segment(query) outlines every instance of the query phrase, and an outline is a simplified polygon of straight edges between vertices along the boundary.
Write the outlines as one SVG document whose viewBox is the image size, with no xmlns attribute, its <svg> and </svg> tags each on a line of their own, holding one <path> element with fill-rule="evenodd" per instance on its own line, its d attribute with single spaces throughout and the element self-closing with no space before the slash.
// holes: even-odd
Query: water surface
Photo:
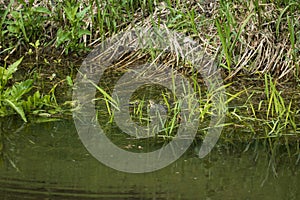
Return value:
<svg viewBox="0 0 300 200">
<path fill-rule="evenodd" d="M 102 164 L 89 154 L 79 139 L 72 119 L 55 122 L 24 124 L 20 121 L 8 121 L 1 121 L 1 141 L 0 188 L 0 199 L 6 200 L 27 199 L 159 199 L 300 199 L 300 171 L 295 162 L 288 159 L 277 164 L 274 170 L 266 151 L 262 148 L 250 148 L 244 153 L 244 147 L 238 148 L 225 148 L 218 146 L 214 148 L 213 152 L 203 159 L 197 158 L 194 146 L 178 160 L 167 167 L 155 172 L 143 174 L 130 174 L 117 171 Z M 139 148 L 146 148 L 146 144 L 139 146 L 130 146 L 134 150 L 139 151 Z M 121 146 L 127 142 L 122 141 Z"/>
</svg>

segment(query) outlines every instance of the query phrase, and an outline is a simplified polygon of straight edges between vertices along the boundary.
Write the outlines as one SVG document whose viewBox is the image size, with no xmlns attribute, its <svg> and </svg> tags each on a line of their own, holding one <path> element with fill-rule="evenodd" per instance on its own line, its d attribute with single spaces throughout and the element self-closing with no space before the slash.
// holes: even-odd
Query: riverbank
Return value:
<svg viewBox="0 0 300 200">
<path fill-rule="evenodd" d="M 238 141 L 250 141 L 254 139 L 270 139 L 270 145 L 277 144 L 284 145 L 290 155 L 299 155 L 299 147 L 300 135 L 298 119 L 300 110 L 299 103 L 299 86 L 300 10 L 298 1 L 264 1 L 190 1 L 186 2 L 174 1 L 126 1 L 108 0 L 106 1 L 48 1 L 25 3 L 21 1 L 0 2 L 1 28 L 0 37 L 1 94 L 1 105 L 0 116 L 17 115 L 25 121 L 38 117 L 55 118 L 69 116 L 76 107 L 76 103 L 72 101 L 72 91 L 74 79 L 83 60 L 93 48 L 109 37 L 135 26 L 150 26 L 156 23 L 163 23 L 167 28 L 174 30 L 192 38 L 204 50 L 206 54 L 214 58 L 222 77 L 227 96 L 226 107 L 227 105 L 226 121 L 219 125 L 225 127 L 221 138 L 230 143 Z M 211 113 L 208 109 L 214 105 L 209 101 L 213 94 L 206 94 L 202 93 L 199 100 L 200 122 L 204 124 L 207 118 L 211 117 Z M 107 101 L 102 101 L 104 110 L 107 121 L 113 123 L 112 105 L 107 105 Z M 177 71 L 192 79 L 193 83 L 201 88 L 201 81 L 190 76 L 184 67 L 174 66 Z M 145 109 L 136 108 L 140 111 L 130 113 L 142 124 L 147 113 Z M 198 132 L 199 138 L 203 138 L 207 127 L 203 126 Z M 146 52 L 143 61 L 151 61 L 156 60 Z M 168 127 L 175 130 L 177 125 L 171 120 Z M 104 90 L 110 95 L 110 87 L 103 85 Z M 147 101 L 139 97 L 131 100 Z M 174 106 L 169 109 L 175 111 L 179 108 Z M 120 66 L 116 69 L 116 74 L 120 73 Z M 99 98 L 106 96 L 100 91 Z M 168 129 L 168 136 L 172 135 Z"/>
</svg>

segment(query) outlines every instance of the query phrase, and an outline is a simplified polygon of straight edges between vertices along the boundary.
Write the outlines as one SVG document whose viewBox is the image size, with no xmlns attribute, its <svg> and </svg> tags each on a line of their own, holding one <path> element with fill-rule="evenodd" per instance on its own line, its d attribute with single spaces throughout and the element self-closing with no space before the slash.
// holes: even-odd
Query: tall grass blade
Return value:
<svg viewBox="0 0 300 200">
<path fill-rule="evenodd" d="M 217 20 L 216 19 L 216 23 L 218 34 L 220 38 L 225 56 L 227 64 L 226 69 L 230 70 L 229 71 L 230 73 L 231 61 L 230 56 L 228 50 L 227 42 L 226 41 L 225 34 L 222 29 L 219 21 Z"/>
<path fill-rule="evenodd" d="M 276 23 L 276 32 L 275 30 L 276 34 L 276 37 L 279 37 L 279 32 L 280 24 L 282 20 L 283 16 L 285 13 L 290 7 L 290 6 L 294 5 L 298 5 L 296 4 L 298 3 L 294 2 L 292 3 L 291 3 L 281 11 L 280 15 Z"/>
<path fill-rule="evenodd" d="M 7 8 L 2 16 L 2 18 L 0 22 L 0 41 L 3 41 L 2 34 L 2 28 L 6 18 L 7 14 L 8 16 L 8 12 L 9 12 L 11 7 L 14 2 L 14 0 L 10 0 L 10 2 L 7 7 Z"/>
<path fill-rule="evenodd" d="M 102 93 L 100 94 L 103 94 L 105 98 L 106 98 L 116 105 L 118 105 L 118 103 L 105 91 L 100 87 L 93 82 L 94 81 L 89 80 L 90 83 L 100 92 Z"/>
</svg>

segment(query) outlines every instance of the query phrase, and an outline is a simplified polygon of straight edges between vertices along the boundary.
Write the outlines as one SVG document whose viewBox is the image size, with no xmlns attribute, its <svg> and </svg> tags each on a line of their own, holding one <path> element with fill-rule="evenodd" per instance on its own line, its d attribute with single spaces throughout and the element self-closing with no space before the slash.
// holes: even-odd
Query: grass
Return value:
<svg viewBox="0 0 300 200">
<path fill-rule="evenodd" d="M 40 41 L 42 47 L 54 49 L 66 54 L 70 51 L 74 53 L 87 52 L 90 48 L 88 47 L 100 40 L 100 41 L 109 36 L 124 28 L 138 19 L 148 15 L 153 9 L 153 0 L 144 1 L 140 0 L 136 1 L 107 0 L 103 1 L 95 0 L 78 1 L 74 0 L 64 1 L 30 1 L 30 3 L 26 3 L 22 0 L 14 0 L 8 6 L 5 2 L 1 2 L 1 31 L 0 40 L 2 43 L 2 53 L 8 53 L 15 48 L 26 52 L 30 47 L 30 43 L 35 44 L 36 41 Z M 134 15 L 137 11 L 138 15 Z"/>
<path fill-rule="evenodd" d="M 148 16 L 153 13 L 152 21 L 158 21 L 166 24 L 171 29 L 185 33 L 202 42 L 203 48 L 209 48 L 212 54 L 218 53 L 218 47 L 222 47 L 220 58 L 220 64 L 232 75 L 242 70 L 251 72 L 258 71 L 267 72 L 276 68 L 282 68 L 279 72 L 284 71 L 284 75 L 294 74 L 299 65 L 295 59 L 299 53 L 296 48 L 299 43 L 297 39 L 299 35 L 299 6 L 295 1 L 289 0 L 276 4 L 271 2 L 254 0 L 248 2 L 240 1 L 221 1 L 215 4 L 211 12 L 206 7 L 205 2 L 191 5 L 178 1 L 173 3 L 169 1 L 161 2 L 152 0 L 144 1 L 119 1 L 115 0 L 97 1 L 74 1 L 54 2 L 54 4 L 42 2 L 29 5 L 23 3 L 23 8 L 16 7 L 16 3 L 7 5 L 3 4 L 3 12 L 1 37 L 3 51 L 7 53 L 14 48 L 21 48 L 30 49 L 30 43 L 35 44 L 38 40 L 43 48 L 48 47 L 59 49 L 61 53 L 88 51 L 95 44 L 125 28 L 129 25 L 149 23 Z M 285 57 L 293 57 L 283 64 L 287 66 L 278 66 L 278 63 L 267 60 L 261 61 L 262 56 L 266 59 L 275 54 L 277 45 L 283 45 L 284 51 L 279 56 L 278 60 L 284 61 Z M 270 51 L 263 51 L 261 47 L 268 45 Z M 274 35 L 273 39 L 267 35 Z M 211 17 L 205 17 L 209 13 Z M 50 38 L 44 37 L 50 34 Z M 286 35 L 290 36 L 288 41 Z M 265 41 L 267 36 L 269 41 Z M 264 65 L 269 61 L 269 65 Z"/>
<path fill-rule="evenodd" d="M 191 37 L 203 50 L 208 55 L 214 58 L 224 81 L 224 87 L 218 90 L 225 89 L 227 98 L 223 103 L 228 107 L 227 121 L 220 124 L 228 133 L 222 134 L 223 139 L 233 144 L 238 140 L 265 139 L 278 142 L 283 142 L 288 152 L 292 152 L 288 144 L 295 143 L 299 150 L 299 131 L 297 119 L 299 115 L 299 96 L 295 93 L 299 91 L 300 6 L 297 0 L 256 0 L 244 1 L 222 0 L 211 3 L 204 1 L 136 0 L 90 0 L 78 1 L 74 0 L 60 1 L 29 1 L 17 0 L 6 3 L 0 0 L 0 61 L 2 77 L 1 102 L 2 116 L 13 114 L 19 115 L 25 122 L 29 113 L 43 114 L 52 109 L 62 110 L 61 105 L 56 100 L 56 93 L 62 82 L 67 83 L 69 87 L 73 86 L 72 74 L 64 74 L 58 78 L 50 74 L 52 78 L 46 85 L 38 86 L 34 77 L 30 77 L 26 80 L 17 81 L 13 76 L 8 83 L 2 74 L 12 66 L 17 65 L 22 69 L 31 72 L 30 76 L 41 76 L 49 68 L 55 72 L 65 70 L 67 63 L 65 59 L 76 59 L 80 62 L 90 50 L 105 39 L 122 31 L 137 26 L 147 27 L 156 26 L 161 23 L 170 29 Z M 198 118 L 201 123 L 198 136 L 203 139 L 207 130 L 207 120 L 217 111 L 212 101 L 216 94 L 212 91 L 207 91 L 199 74 L 195 74 L 192 68 L 178 55 L 169 55 L 163 54 L 149 44 L 149 49 L 129 55 L 119 62 L 119 67 L 114 68 L 118 72 L 126 70 L 127 62 L 132 62 L 139 59 L 153 63 L 164 60 L 171 69 L 188 77 L 195 92 L 194 97 L 190 99 L 189 106 L 193 100 L 198 100 L 199 108 L 195 108 L 199 114 Z M 166 106 L 168 117 L 164 124 L 162 119 L 163 130 L 157 135 L 168 138 L 173 137 L 179 125 L 181 103 L 173 96 L 168 96 L 167 92 L 159 92 L 160 102 Z M 109 87 L 96 85 L 99 95 L 97 101 L 104 103 L 102 109 L 107 110 L 108 123 L 113 123 L 114 115 L 114 109 L 118 108 L 117 100 L 112 99 Z M 145 96 L 138 96 L 139 104 L 133 106 L 132 116 L 140 124 L 149 123 L 149 117 L 146 109 L 149 98 Z M 22 87 L 22 92 L 17 102 L 12 96 L 14 88 Z M 19 61 L 22 56 L 26 62 L 32 63 L 29 68 Z M 45 95 L 45 88 L 50 81 L 52 85 Z M 37 93 L 29 93 L 33 87 Z"/>
<path fill-rule="evenodd" d="M 226 1 L 222 0 L 209 6 L 205 1 L 194 4 L 177 1 L 162 1 L 150 0 L 144 1 L 140 0 L 136 1 L 107 0 L 103 1 L 94 0 L 78 1 L 70 0 L 61 2 L 57 1 L 43 1 L 39 3 L 33 1 L 27 4 L 20 0 L 8 4 L 2 3 L 2 15 L 0 37 L 2 49 L 0 55 L 8 56 L 20 49 L 24 52 L 30 52 L 32 47 L 37 50 L 37 43 L 42 49 L 49 48 L 64 54 L 79 54 L 83 55 L 94 46 L 106 38 L 120 31 L 136 24 L 144 26 L 159 22 L 166 24 L 168 28 L 187 34 L 200 43 L 200 46 L 213 55 L 219 55 L 219 66 L 223 67 L 229 78 L 239 73 L 249 74 L 254 73 L 265 73 L 270 72 L 282 79 L 291 78 L 298 79 L 299 61 L 295 58 L 299 57 L 298 47 L 299 43 L 299 4 L 294 0 L 279 1 L 253 0 L 247 2 L 241 1 Z M 37 60 L 39 52 L 35 51 Z"/>
</svg>

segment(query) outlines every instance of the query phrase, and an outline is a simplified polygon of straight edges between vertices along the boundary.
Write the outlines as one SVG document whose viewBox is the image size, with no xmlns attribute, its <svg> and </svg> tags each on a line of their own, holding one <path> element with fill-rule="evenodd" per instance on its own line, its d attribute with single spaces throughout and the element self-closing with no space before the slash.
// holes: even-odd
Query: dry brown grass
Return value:
<svg viewBox="0 0 300 200">
<path fill-rule="evenodd" d="M 299 28 L 300 14 L 299 9 L 292 13 L 287 11 L 285 15 L 279 16 L 286 7 L 281 7 L 271 2 L 259 1 L 259 12 L 252 1 L 229 1 L 230 11 L 234 20 L 234 24 L 229 24 L 232 38 L 226 38 L 232 45 L 234 37 L 238 33 L 239 28 L 243 27 L 231 51 L 232 64 L 227 72 L 227 79 L 233 78 L 238 74 L 259 74 L 270 73 L 279 79 L 283 80 L 292 77 L 298 76 L 300 62 L 299 57 L 300 42 L 298 41 L 300 32 Z M 169 5 L 165 2 L 154 1 L 155 9 L 151 15 L 145 18 L 142 10 L 138 9 L 131 15 L 135 17 L 132 22 L 118 24 L 117 27 L 124 30 L 131 28 L 135 25 L 146 27 L 158 22 L 172 28 L 193 38 L 208 55 L 215 57 L 219 57 L 219 63 L 227 64 L 225 56 L 222 52 L 223 48 L 215 24 L 215 20 L 219 19 L 222 26 L 227 23 L 225 14 L 222 11 L 222 6 L 219 1 L 192 1 L 172 1 L 173 5 Z M 80 40 L 87 46 L 94 47 L 102 41 L 103 37 L 98 29 L 97 24 L 93 24 L 91 18 L 97 14 L 97 10 L 95 6 L 95 2 L 84 0 L 81 5 L 90 5 L 95 9 L 84 20 L 85 24 L 85 28 L 91 30 L 92 36 L 85 36 Z M 45 6 L 55 12 L 55 1 L 47 0 L 40 1 L 35 0 L 33 6 Z M 291 45 L 290 34 L 287 19 L 287 14 L 294 21 L 295 45 Z M 195 13 L 194 23 L 196 24 L 196 32 L 191 27 L 191 22 L 187 16 L 192 9 Z M 46 27 L 52 31 L 48 35 L 55 37 L 57 28 Z M 21 5 L 15 3 L 13 7 L 14 11 L 20 9 Z M 62 23 L 67 23 L 65 13 L 61 12 L 63 20 Z M 244 26 L 242 25 L 250 14 L 254 14 Z M 0 0 L 1 5 L 7 5 L 9 1 Z M 176 17 L 180 17 L 178 21 L 175 20 L 175 25 L 172 24 Z M 279 28 L 277 31 L 278 20 L 280 19 Z M 60 26 L 56 23 L 50 23 L 54 26 Z M 177 24 L 184 24 L 178 28 Z M 111 37 L 108 33 L 104 37 Z M 276 31 L 280 32 L 277 36 Z"/>
</svg>

